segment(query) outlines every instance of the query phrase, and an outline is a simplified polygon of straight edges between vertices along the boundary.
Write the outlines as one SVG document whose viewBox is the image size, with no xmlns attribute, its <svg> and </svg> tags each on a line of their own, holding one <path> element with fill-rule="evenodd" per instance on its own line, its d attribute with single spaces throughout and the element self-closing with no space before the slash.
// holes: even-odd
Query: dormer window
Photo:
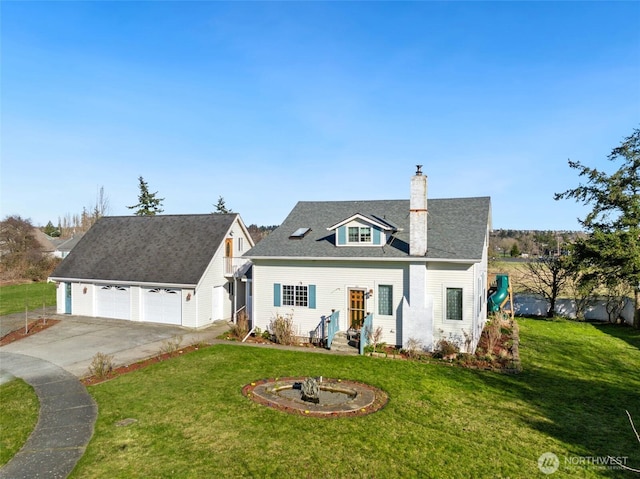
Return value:
<svg viewBox="0 0 640 479">
<path fill-rule="evenodd" d="M 337 247 L 352 246 L 384 246 L 393 233 L 397 231 L 397 227 L 385 220 L 373 215 L 364 215 L 357 213 L 327 228 L 330 231 L 335 232 L 335 243 Z"/>
<path fill-rule="evenodd" d="M 372 240 L 371 227 L 348 227 L 348 243 L 371 243 Z"/>
</svg>

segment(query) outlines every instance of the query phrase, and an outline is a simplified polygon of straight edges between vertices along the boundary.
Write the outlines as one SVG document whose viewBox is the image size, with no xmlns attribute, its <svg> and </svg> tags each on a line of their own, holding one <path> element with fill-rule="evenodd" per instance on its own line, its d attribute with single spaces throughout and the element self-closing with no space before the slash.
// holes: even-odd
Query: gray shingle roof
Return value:
<svg viewBox="0 0 640 479">
<path fill-rule="evenodd" d="M 409 258 L 409 200 L 375 200 L 371 201 L 350 201 L 298 202 L 282 225 L 245 254 L 246 257 L 337 258 Z M 478 260 L 482 258 L 485 237 L 490 220 L 490 197 L 476 197 L 474 198 L 428 199 L 428 246 L 427 259 Z M 336 247 L 335 242 L 335 232 L 326 229 L 357 213 L 372 218 L 379 218 L 396 226 L 400 229 L 384 247 L 356 247 L 352 246 Z M 300 227 L 309 227 L 312 231 L 301 239 L 289 239 L 290 235 Z"/>
<path fill-rule="evenodd" d="M 55 246 L 56 251 L 65 252 L 70 252 L 80 240 L 83 237 L 84 233 L 79 233 L 70 238 L 64 240 L 58 241 L 54 243 L 56 247 Z"/>
<path fill-rule="evenodd" d="M 202 276 L 233 222 L 238 214 L 207 214 L 203 215 L 131 216 L 121 217 L 103 217 L 87 232 L 69 254 L 52 273 L 51 277 L 57 279 L 69 278 L 148 283 L 195 285 Z"/>
</svg>

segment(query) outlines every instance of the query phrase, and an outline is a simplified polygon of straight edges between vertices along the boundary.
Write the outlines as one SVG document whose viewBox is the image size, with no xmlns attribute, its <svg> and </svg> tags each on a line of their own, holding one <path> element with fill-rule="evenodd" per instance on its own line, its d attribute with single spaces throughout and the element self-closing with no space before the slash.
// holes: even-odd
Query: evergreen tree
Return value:
<svg viewBox="0 0 640 479">
<path fill-rule="evenodd" d="M 585 239 L 578 239 L 573 249 L 573 253 L 587 273 L 586 278 L 590 280 L 597 279 L 599 283 L 617 290 L 620 284 L 624 284 L 629 291 L 633 290 L 635 294 L 635 305 L 634 326 L 640 329 L 640 129 L 635 129 L 632 135 L 625 139 L 620 146 L 614 148 L 607 160 L 614 162 L 621 162 L 619 169 L 610 175 L 596 169 L 587 167 L 578 162 L 569 161 L 569 166 L 579 172 L 579 176 L 587 179 L 586 184 L 581 184 L 577 187 L 555 195 L 555 199 L 572 198 L 581 203 L 592 205 L 592 211 L 580 222 L 590 234 Z"/>
<path fill-rule="evenodd" d="M 224 214 L 233 213 L 233 211 L 227 207 L 224 198 L 220 196 L 215 206 L 216 210 L 212 213 L 217 214 Z"/>
<path fill-rule="evenodd" d="M 136 210 L 133 215 L 140 216 L 153 216 L 164 211 L 161 207 L 164 200 L 164 198 L 156 198 L 157 192 L 151 193 L 149 192 L 148 185 L 142 176 L 138 177 L 139 183 L 139 187 L 140 193 L 138 197 L 138 204 L 131 206 L 127 206 L 127 208 Z"/>
<path fill-rule="evenodd" d="M 49 221 L 43 230 L 44 233 L 51 237 L 59 237 L 60 233 L 59 229 L 55 227 L 51 221 Z"/>
</svg>

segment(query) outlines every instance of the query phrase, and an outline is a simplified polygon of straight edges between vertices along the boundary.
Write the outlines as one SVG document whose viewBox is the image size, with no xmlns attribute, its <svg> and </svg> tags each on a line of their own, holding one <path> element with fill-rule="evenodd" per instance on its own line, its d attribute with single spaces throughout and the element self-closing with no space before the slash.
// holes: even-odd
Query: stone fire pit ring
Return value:
<svg viewBox="0 0 640 479">
<path fill-rule="evenodd" d="M 345 399 L 337 403 L 327 404 L 316 404 L 284 395 L 288 390 L 297 389 L 306 377 L 285 377 L 277 378 L 261 379 L 244 386 L 242 390 L 243 395 L 258 404 L 291 414 L 325 418 L 362 416 L 376 412 L 384 407 L 388 401 L 388 395 L 380 389 L 364 383 L 344 379 L 318 378 L 320 389 L 324 391 L 334 392 L 345 396 Z"/>
</svg>

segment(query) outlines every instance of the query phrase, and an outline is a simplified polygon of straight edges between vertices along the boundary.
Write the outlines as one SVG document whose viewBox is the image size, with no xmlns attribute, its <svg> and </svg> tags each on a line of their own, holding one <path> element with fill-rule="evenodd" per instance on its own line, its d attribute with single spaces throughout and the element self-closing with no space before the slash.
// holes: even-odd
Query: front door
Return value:
<svg viewBox="0 0 640 479">
<path fill-rule="evenodd" d="M 71 296 L 72 287 L 71 283 L 65 283 L 65 314 L 71 314 L 72 310 L 72 294 Z"/>
<path fill-rule="evenodd" d="M 365 291 L 360 289 L 351 289 L 349 292 L 349 306 L 350 328 L 355 329 L 361 329 L 365 316 Z"/>
</svg>

